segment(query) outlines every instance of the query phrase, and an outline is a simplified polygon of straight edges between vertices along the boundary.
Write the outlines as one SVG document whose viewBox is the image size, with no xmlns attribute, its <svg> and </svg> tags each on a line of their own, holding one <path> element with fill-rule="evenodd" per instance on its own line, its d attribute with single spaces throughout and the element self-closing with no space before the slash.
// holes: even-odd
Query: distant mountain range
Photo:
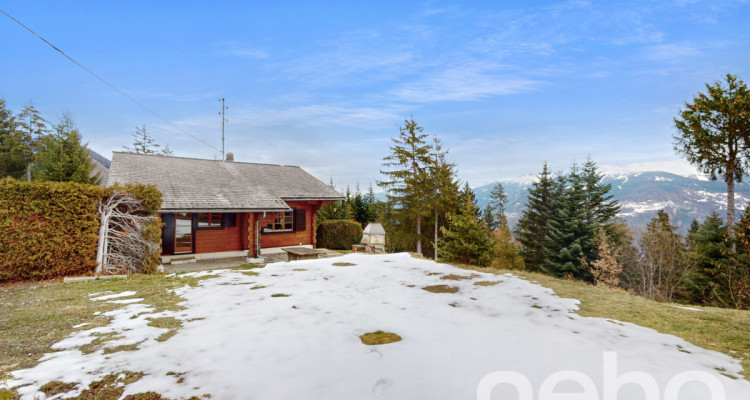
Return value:
<svg viewBox="0 0 750 400">
<path fill-rule="evenodd" d="M 663 209 L 673 218 L 673 223 L 681 233 L 685 234 L 694 219 L 702 220 L 715 210 L 724 220 L 726 216 L 726 185 L 723 180 L 711 181 L 691 168 L 685 168 L 669 171 L 640 171 L 635 168 L 631 166 L 619 168 L 602 166 L 600 170 L 604 175 L 602 182 L 613 184 L 611 193 L 621 204 L 620 216 L 629 223 L 632 229 L 644 231 L 649 220 L 655 216 L 658 210 Z M 536 179 L 535 174 L 514 179 L 500 181 L 504 186 L 508 199 L 506 211 L 510 225 L 515 225 L 524 209 L 529 188 Z M 736 183 L 735 192 L 736 213 L 738 219 L 750 201 L 750 183 Z M 492 189 L 495 183 L 474 188 L 478 203 L 482 208 L 487 204 Z"/>
</svg>

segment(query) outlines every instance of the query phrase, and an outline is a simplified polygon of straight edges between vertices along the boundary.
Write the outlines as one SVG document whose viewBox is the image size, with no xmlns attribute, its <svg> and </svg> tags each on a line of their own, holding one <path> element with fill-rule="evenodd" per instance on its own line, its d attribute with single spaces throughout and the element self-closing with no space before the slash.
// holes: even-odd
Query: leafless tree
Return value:
<svg viewBox="0 0 750 400">
<path fill-rule="evenodd" d="M 98 205 L 98 210 L 100 218 L 100 228 L 97 255 L 97 266 L 96 273 L 107 272 L 140 272 L 141 268 L 147 263 L 147 257 L 158 249 L 159 243 L 148 240 L 145 234 L 148 225 L 156 220 L 155 216 L 147 215 L 146 210 L 142 203 L 131 195 L 121 191 L 116 190 L 109 196 L 101 200 Z"/>
<path fill-rule="evenodd" d="M 661 210 L 658 216 L 651 221 L 647 230 L 640 239 L 640 245 L 641 255 L 637 273 L 638 285 L 636 291 L 641 295 L 652 300 L 671 301 L 676 291 L 688 276 L 690 269 L 686 259 L 685 246 L 681 236 L 674 232 L 675 228 L 669 224 L 669 217 Z"/>
</svg>

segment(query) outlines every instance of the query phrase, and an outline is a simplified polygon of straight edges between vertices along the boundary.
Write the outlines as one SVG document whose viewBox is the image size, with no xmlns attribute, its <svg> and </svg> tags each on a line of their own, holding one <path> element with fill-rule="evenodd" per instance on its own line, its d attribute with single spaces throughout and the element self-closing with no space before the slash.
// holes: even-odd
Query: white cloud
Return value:
<svg viewBox="0 0 750 400">
<path fill-rule="evenodd" d="M 408 83 L 392 92 L 402 101 L 422 103 L 441 101 L 470 101 L 494 95 L 507 95 L 532 90 L 538 87 L 542 82 L 520 77 L 503 70 L 501 65 L 468 64 L 459 66 L 451 67 L 428 74 L 423 78 L 413 83 Z"/>
</svg>

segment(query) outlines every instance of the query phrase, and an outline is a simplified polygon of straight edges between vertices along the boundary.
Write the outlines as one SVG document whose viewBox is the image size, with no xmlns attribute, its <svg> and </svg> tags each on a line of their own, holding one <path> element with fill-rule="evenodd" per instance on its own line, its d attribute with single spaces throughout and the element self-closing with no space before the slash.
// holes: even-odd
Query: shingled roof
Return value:
<svg viewBox="0 0 750 400">
<path fill-rule="evenodd" d="M 190 211 L 194 212 L 215 210 L 234 211 L 276 211 L 289 210 L 289 206 L 284 202 L 294 200 L 344 200 L 343 196 L 299 167 L 265 164 L 198 159 L 114 152 L 109 173 L 108 186 L 131 183 L 154 184 L 163 194 L 162 211 Z"/>
</svg>

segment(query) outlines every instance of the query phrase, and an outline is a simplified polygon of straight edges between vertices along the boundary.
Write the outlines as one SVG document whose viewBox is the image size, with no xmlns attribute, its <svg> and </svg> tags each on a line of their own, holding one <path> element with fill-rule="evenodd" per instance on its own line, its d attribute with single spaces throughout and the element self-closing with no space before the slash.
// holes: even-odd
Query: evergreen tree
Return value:
<svg viewBox="0 0 750 400">
<path fill-rule="evenodd" d="M 428 199 L 431 193 L 427 168 L 430 163 L 432 146 L 425 142 L 427 135 L 423 133 L 423 129 L 412 118 L 405 121 L 405 125 L 399 128 L 399 137 L 392 139 L 391 154 L 384 158 L 383 166 L 387 169 L 380 171 L 387 179 L 377 183 L 386 190 L 390 209 L 389 216 L 393 219 L 389 225 L 391 238 L 397 241 L 399 247 L 407 247 L 413 243 L 417 253 L 422 254 L 422 219 L 430 214 Z"/>
<path fill-rule="evenodd" d="M 29 155 L 27 160 L 26 169 L 26 180 L 31 182 L 31 168 L 32 164 L 35 160 L 40 140 L 48 133 L 47 121 L 40 115 L 38 111 L 30 101 L 24 108 L 17 118 L 19 125 L 19 130 L 23 132 L 24 147 Z"/>
<path fill-rule="evenodd" d="M 674 136 L 674 149 L 686 157 L 688 161 L 715 180 L 720 175 L 727 185 L 727 231 L 731 237 L 735 223 L 735 215 L 734 188 L 735 182 L 741 182 L 746 172 L 750 150 L 750 91 L 745 83 L 735 75 L 727 74 L 725 82 L 716 81 L 713 85 L 706 85 L 707 94 L 700 93 L 691 103 L 685 103 L 686 109 L 680 112 L 680 116 L 673 121 L 681 134 Z"/>
<path fill-rule="evenodd" d="M 100 180 L 98 176 L 91 176 L 93 165 L 90 159 L 90 153 L 85 144 L 81 143 L 82 138 L 71 119 L 64 115 L 60 121 L 55 125 L 53 133 L 44 136 L 41 140 L 36 164 L 31 168 L 34 179 L 41 181 L 68 181 L 92 184 L 99 184 Z"/>
<path fill-rule="evenodd" d="M 492 266 L 496 268 L 502 269 L 521 270 L 525 269 L 525 265 L 524 260 L 520 253 L 518 244 L 514 241 L 510 230 L 507 224 L 508 223 L 500 225 L 492 234 L 493 238 L 495 258 L 492 262 Z"/>
<path fill-rule="evenodd" d="M 490 232 L 478 217 L 479 211 L 474 194 L 469 187 L 467 183 L 461 192 L 460 199 L 460 208 L 457 213 L 450 213 L 448 219 L 448 224 L 442 228 L 444 237 L 440 239 L 441 258 L 450 261 L 481 266 L 488 266 L 495 257 L 493 244 L 490 238 Z"/>
<path fill-rule="evenodd" d="M 138 154 L 162 154 L 159 149 L 161 146 L 157 144 L 151 135 L 147 132 L 145 124 L 140 127 L 135 127 L 136 131 L 132 134 L 133 138 L 133 142 L 132 147 L 122 146 L 126 150 Z"/>
<path fill-rule="evenodd" d="M 730 261 L 728 252 L 729 246 L 726 230 L 721 219 L 715 211 L 706 218 L 702 224 L 697 224 L 696 228 L 692 226 L 687 239 L 690 249 L 688 256 L 693 270 L 685 283 L 686 294 L 691 302 L 726 306 L 726 287 L 721 284 L 721 275 Z"/>
<path fill-rule="evenodd" d="M 483 210 L 482 208 L 481 214 L 481 218 L 483 222 L 488 228 L 492 233 L 500 227 L 500 223 L 496 219 L 494 210 L 490 204 L 487 204 Z"/>
<path fill-rule="evenodd" d="M 170 157 L 175 155 L 169 146 L 168 142 L 163 149 L 162 148 L 161 154 L 165 156 L 169 156 Z"/>
<path fill-rule="evenodd" d="M 353 219 L 353 213 L 350 205 L 347 200 L 342 200 L 340 201 L 333 201 L 321 207 L 317 212 L 316 217 L 316 221 L 320 222 L 328 220 L 336 220 Z M 337 190 L 331 177 L 329 185 L 332 189 Z"/>
<path fill-rule="evenodd" d="M 439 237 L 440 229 L 447 221 L 447 213 L 454 212 L 459 208 L 458 185 L 458 181 L 456 177 L 455 164 L 448 162 L 446 158 L 448 151 L 443 149 L 442 143 L 437 137 L 433 137 L 433 148 L 434 152 L 428 169 L 432 192 L 429 198 L 433 230 L 433 238 L 432 245 L 434 249 L 433 253 L 433 257 L 436 261 L 439 256 Z"/>
<path fill-rule="evenodd" d="M 503 186 L 499 181 L 493 188 L 490 194 L 490 199 L 488 206 L 492 208 L 493 226 L 498 227 L 503 225 L 507 225 L 507 219 L 505 215 L 505 204 L 507 201 L 507 196 Z"/>
<path fill-rule="evenodd" d="M 26 160 L 31 156 L 27 154 L 23 146 L 22 132 L 18 130 L 18 124 L 11 110 L 6 107 L 6 103 L 4 99 L 0 97 L 0 177 L 5 177 L 9 176 L 18 179 L 22 177 L 25 172 Z"/>
<path fill-rule="evenodd" d="M 544 251 L 547 241 L 547 234 L 550 216 L 552 212 L 552 192 L 555 186 L 550 174 L 546 161 L 536 181 L 529 190 L 526 207 L 516 226 L 516 235 L 521 246 L 521 254 L 524 259 L 527 269 L 534 271 L 539 271 L 546 258 Z"/>
<path fill-rule="evenodd" d="M 613 199 L 613 195 L 609 194 L 612 184 L 602 184 L 602 179 L 603 175 L 598 172 L 595 162 L 589 158 L 584 165 L 582 171 L 582 178 L 585 182 L 586 202 L 586 218 L 589 223 L 604 228 L 608 235 L 613 235 L 613 226 L 615 218 L 620 209 L 619 203 Z"/>
<path fill-rule="evenodd" d="M 378 212 L 378 206 L 376 198 L 374 192 L 373 188 L 372 183 L 370 183 L 367 195 L 366 194 L 365 200 L 367 207 L 367 219 L 369 222 L 373 222 L 377 221 L 379 217 Z"/>
<path fill-rule="evenodd" d="M 541 267 L 542 271 L 550 275 L 558 277 L 571 277 L 593 283 L 593 277 L 587 264 L 594 260 L 596 226 L 587 220 L 587 196 L 584 177 L 579 172 L 575 163 L 567 176 L 560 175 L 557 179 L 552 203 L 553 211 L 550 216 L 544 252 L 545 260 Z"/>
</svg>

